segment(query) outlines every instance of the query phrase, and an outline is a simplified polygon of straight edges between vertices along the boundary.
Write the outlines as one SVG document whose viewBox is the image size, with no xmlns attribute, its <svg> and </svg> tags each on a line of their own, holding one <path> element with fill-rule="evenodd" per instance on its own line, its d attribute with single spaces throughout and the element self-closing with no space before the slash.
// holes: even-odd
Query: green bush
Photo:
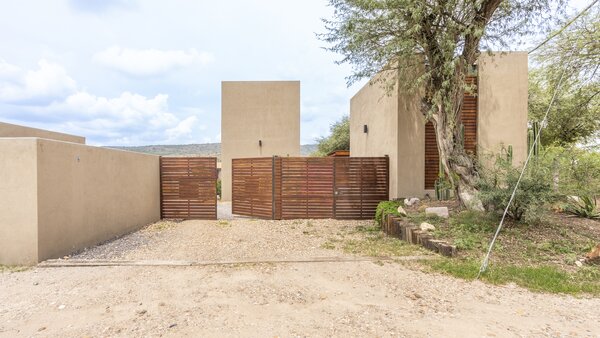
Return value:
<svg viewBox="0 0 600 338">
<path fill-rule="evenodd" d="M 558 192 L 562 195 L 588 196 L 600 194 L 600 152 L 593 149 L 583 149 L 575 147 L 550 147 L 544 151 L 542 159 L 553 171 L 553 184 Z"/>
<path fill-rule="evenodd" d="M 381 224 L 381 222 L 384 216 L 390 214 L 398 216 L 400 215 L 397 210 L 398 207 L 403 205 L 404 204 L 400 201 L 383 201 L 379 203 L 377 207 L 375 216 L 375 220 L 377 224 Z"/>
<path fill-rule="evenodd" d="M 533 159 L 526 170 L 507 213 L 510 218 L 519 221 L 524 221 L 529 224 L 535 224 L 541 221 L 549 203 L 555 198 L 552 187 L 550 171 L 541 160 Z M 480 166 L 480 180 L 478 185 L 481 199 L 487 210 L 501 214 L 505 210 L 520 174 L 521 167 L 516 167 L 503 155 L 497 155 L 494 166 Z"/>
<path fill-rule="evenodd" d="M 600 219 L 600 211 L 598 210 L 595 196 L 582 196 L 577 199 L 570 199 L 569 203 L 565 209 L 569 213 L 579 217 L 594 219 Z"/>
<path fill-rule="evenodd" d="M 221 193 L 222 189 L 221 188 L 221 181 L 222 180 L 218 179 L 217 178 L 216 187 L 217 196 L 222 196 Z"/>
</svg>

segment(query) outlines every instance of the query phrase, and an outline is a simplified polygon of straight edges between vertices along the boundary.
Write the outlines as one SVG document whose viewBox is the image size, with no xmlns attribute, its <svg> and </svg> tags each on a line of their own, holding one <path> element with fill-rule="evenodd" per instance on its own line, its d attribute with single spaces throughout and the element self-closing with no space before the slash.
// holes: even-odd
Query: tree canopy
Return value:
<svg viewBox="0 0 600 338">
<path fill-rule="evenodd" d="M 548 26 L 564 4 L 565 0 L 328 0 L 334 10 L 334 18 L 325 20 L 327 32 L 320 37 L 330 45 L 330 50 L 342 55 L 341 63 L 350 63 L 354 70 L 348 78 L 348 84 L 364 78 L 370 78 L 382 71 L 421 70 L 414 80 L 402 83 L 408 88 L 423 90 L 422 112 L 435 126 L 441 163 L 455 187 L 462 202 L 467 206 L 481 209 L 481 205 L 476 196 L 477 171 L 472 158 L 466 154 L 460 142 L 460 131 L 458 117 L 465 88 L 464 78 L 475 63 L 482 49 L 503 49 L 526 36 Z M 395 85 L 387 83 L 388 88 Z"/>
<path fill-rule="evenodd" d="M 542 120 L 550 103 L 559 79 L 563 78 L 545 128 L 542 134 L 542 145 L 565 145 L 590 142 L 600 137 L 600 74 L 599 70 L 600 64 L 600 8 L 597 6 L 592 8 L 579 19 L 535 53 L 533 59 L 538 67 L 530 73 L 529 106 L 529 115 L 531 120 L 536 121 Z"/>
<path fill-rule="evenodd" d="M 338 150 L 349 150 L 350 144 L 350 134 L 349 117 L 344 115 L 341 119 L 330 126 L 330 135 L 326 137 L 322 137 L 317 140 L 318 148 L 314 155 L 319 156 L 325 156 L 331 152 Z"/>
</svg>

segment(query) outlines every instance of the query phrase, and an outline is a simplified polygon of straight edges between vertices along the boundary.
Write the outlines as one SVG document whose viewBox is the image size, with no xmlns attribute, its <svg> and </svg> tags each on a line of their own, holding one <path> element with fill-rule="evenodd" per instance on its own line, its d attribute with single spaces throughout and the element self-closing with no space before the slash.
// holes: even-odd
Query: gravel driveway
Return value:
<svg viewBox="0 0 600 338">
<path fill-rule="evenodd" d="M 454 337 L 511 336 L 600 336 L 597 311 L 600 307 L 600 300 L 533 293 L 512 285 L 500 287 L 433 274 L 427 274 L 400 263 L 357 261 L 271 264 L 236 264 L 193 267 L 135 266 L 46 268 L 35 268 L 22 272 L 0 273 L 0 337 L 37 336 L 49 337 L 161 336 L 435 336 Z M 229 220 L 225 221 L 188 221 L 180 223 L 158 223 L 122 238 L 80 253 L 69 259 L 150 260 L 195 260 L 294 259 L 316 257 L 351 257 L 339 249 L 325 249 L 327 241 L 336 236 L 361 236 L 355 228 L 369 226 L 371 222 L 322 220 L 294 221 Z"/>
</svg>

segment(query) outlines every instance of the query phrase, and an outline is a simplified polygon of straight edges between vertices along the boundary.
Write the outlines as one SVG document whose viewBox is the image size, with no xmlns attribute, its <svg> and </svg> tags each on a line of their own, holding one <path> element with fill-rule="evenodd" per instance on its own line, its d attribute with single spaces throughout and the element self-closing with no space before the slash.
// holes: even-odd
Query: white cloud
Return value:
<svg viewBox="0 0 600 338">
<path fill-rule="evenodd" d="M 56 64 L 43 59 L 38 62 L 38 69 L 25 71 L 19 67 L 8 63 L 4 60 L 0 60 L 0 102 L 29 104 L 33 105 L 50 102 L 50 101 L 63 98 L 76 90 L 76 82 L 72 78 L 68 76 L 64 68 Z"/>
<path fill-rule="evenodd" d="M 184 112 L 182 118 L 170 111 L 168 102 L 169 96 L 165 94 L 158 94 L 153 97 L 148 97 L 126 91 L 115 97 L 98 96 L 77 87 L 76 83 L 60 65 L 41 60 L 37 70 L 24 70 L 0 59 L 0 103 L 8 103 L 9 111 L 0 111 L 0 117 L 10 118 L 14 119 L 16 113 L 19 120 L 35 122 L 36 126 L 46 129 L 63 131 L 85 136 L 95 145 L 126 145 L 156 143 L 190 143 L 200 138 L 199 132 L 207 127 L 198 123 L 198 118 L 193 114 Z"/>
<path fill-rule="evenodd" d="M 205 52 L 199 52 L 193 48 L 187 51 L 181 50 L 137 49 L 122 48 L 118 46 L 112 46 L 105 50 L 95 54 L 93 60 L 100 64 L 127 74 L 138 76 L 147 76 L 163 74 L 178 68 L 194 65 L 205 65 L 213 61 L 213 56 Z"/>
<path fill-rule="evenodd" d="M 166 134 L 170 140 L 180 139 L 183 137 L 187 137 L 191 136 L 193 129 L 194 125 L 198 122 L 197 116 L 191 116 L 181 121 L 173 128 L 167 129 Z"/>
<path fill-rule="evenodd" d="M 70 96 L 63 101 L 47 107 L 46 111 L 51 114 L 60 115 L 61 120 L 70 121 L 69 125 L 73 132 L 86 136 L 98 145 L 134 145 L 163 143 L 168 144 L 192 142 L 199 132 L 205 126 L 198 126 L 198 120 L 196 116 L 188 116 L 182 120 L 169 110 L 168 103 L 168 95 L 159 94 L 154 97 L 146 97 L 142 95 L 125 92 L 114 98 L 108 98 L 81 91 Z"/>
</svg>

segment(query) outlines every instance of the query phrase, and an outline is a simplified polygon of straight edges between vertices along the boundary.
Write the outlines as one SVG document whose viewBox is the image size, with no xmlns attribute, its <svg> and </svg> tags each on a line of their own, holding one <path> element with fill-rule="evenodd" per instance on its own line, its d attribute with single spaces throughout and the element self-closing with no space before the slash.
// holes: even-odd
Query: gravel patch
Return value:
<svg viewBox="0 0 600 338">
<path fill-rule="evenodd" d="M 0 337 L 22 337 L 142 336 L 147 337 L 178 336 L 299 336 L 460 337 L 505 336 L 548 337 L 566 336 L 593 337 L 600 336 L 596 309 L 600 308 L 600 299 L 533 293 L 513 285 L 496 286 L 417 271 L 398 262 L 339 262 L 221 265 L 197 267 L 137 267 L 133 266 L 54 268 L 34 268 L 23 272 L 0 273 Z M 73 258 L 116 259 L 176 259 L 195 260 L 255 258 L 295 258 L 345 254 L 337 249 L 329 250 L 320 247 L 331 238 L 364 237 L 364 232 L 356 233 L 356 227 L 372 225 L 369 221 L 336 221 L 332 220 L 274 221 L 234 220 L 229 222 L 209 221 L 189 221 L 178 223 L 157 223 L 127 236 L 81 253 Z"/>
</svg>

